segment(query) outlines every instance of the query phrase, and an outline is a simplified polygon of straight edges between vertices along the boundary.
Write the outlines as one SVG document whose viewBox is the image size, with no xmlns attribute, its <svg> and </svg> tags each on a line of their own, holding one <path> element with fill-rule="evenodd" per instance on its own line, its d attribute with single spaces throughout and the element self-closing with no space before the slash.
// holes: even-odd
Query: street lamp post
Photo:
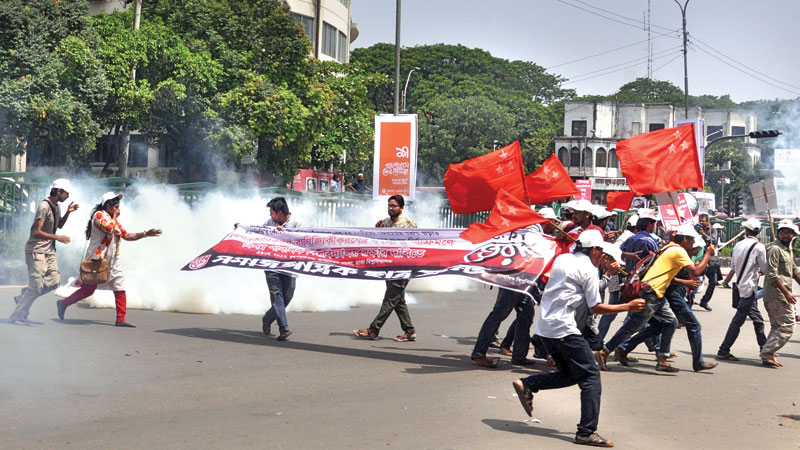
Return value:
<svg viewBox="0 0 800 450">
<path fill-rule="evenodd" d="M 686 27 L 686 9 L 688 5 L 689 0 L 685 0 L 683 5 L 677 0 L 675 1 L 681 9 L 682 17 L 683 41 L 684 69 L 684 85 L 685 90 L 684 94 L 685 100 L 685 118 L 688 119 L 688 65 L 687 44 L 688 38 Z"/>
<path fill-rule="evenodd" d="M 411 74 L 415 71 L 418 70 L 422 70 L 420 69 L 422 68 L 414 66 L 408 73 L 404 88 L 402 94 L 402 110 L 405 114 L 406 110 L 406 96 Z"/>
</svg>

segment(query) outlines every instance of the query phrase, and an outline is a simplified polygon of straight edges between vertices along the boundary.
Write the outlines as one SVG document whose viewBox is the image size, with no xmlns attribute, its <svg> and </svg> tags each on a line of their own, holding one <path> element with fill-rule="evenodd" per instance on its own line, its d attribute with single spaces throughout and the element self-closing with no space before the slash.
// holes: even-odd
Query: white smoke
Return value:
<svg viewBox="0 0 800 450">
<path fill-rule="evenodd" d="M 270 307 L 269 297 L 263 272 L 259 270 L 230 269 L 219 267 L 190 272 L 179 270 L 189 261 L 214 245 L 233 229 L 235 223 L 261 225 L 270 217 L 265 203 L 269 200 L 252 190 L 231 192 L 211 191 L 190 207 L 181 197 L 174 185 L 138 184 L 128 191 L 121 204 L 120 221 L 129 232 L 140 232 L 152 228 L 162 228 L 163 236 L 130 242 L 123 241 L 120 248 L 120 259 L 125 277 L 128 304 L 129 308 L 196 313 L 262 314 Z M 375 305 L 381 303 L 385 284 L 379 281 L 345 280 L 300 276 L 289 311 L 315 311 L 344 310 L 357 305 Z M 298 201 L 287 198 L 292 215 L 306 226 L 335 226 L 354 225 L 369 227 L 387 215 L 385 200 L 373 201 L 354 201 L 351 207 L 338 211 L 340 217 L 334 216 L 331 205 L 316 208 L 314 198 L 309 195 Z M 84 234 L 89 215 L 105 189 L 90 186 L 76 185 L 70 199 L 61 207 L 64 211 L 69 201 L 76 201 L 81 208 L 71 215 L 63 231 L 73 240 L 69 245 L 59 245 L 59 264 L 63 275 L 76 274 L 86 243 Z M 472 290 L 477 284 L 469 279 L 455 276 L 440 276 L 433 279 L 412 280 L 408 287 L 410 292 Z M 417 221 L 420 227 L 439 228 L 440 197 L 432 195 L 407 205 L 406 213 Z M 114 307 L 113 293 L 99 290 L 85 301 L 92 307 Z M 67 296 L 77 289 L 66 283 L 56 291 L 56 295 Z M 414 296 L 407 293 L 407 302 L 414 304 Z"/>
</svg>

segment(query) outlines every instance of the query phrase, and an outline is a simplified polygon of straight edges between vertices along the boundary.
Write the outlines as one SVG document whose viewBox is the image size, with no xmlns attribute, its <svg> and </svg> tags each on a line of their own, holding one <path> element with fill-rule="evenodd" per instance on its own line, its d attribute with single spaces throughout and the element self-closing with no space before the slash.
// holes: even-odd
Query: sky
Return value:
<svg viewBox="0 0 800 450">
<path fill-rule="evenodd" d="M 648 0 L 402 0 L 401 43 L 403 47 L 440 43 L 461 45 L 487 50 L 494 56 L 511 60 L 530 61 L 568 79 L 564 87 L 575 89 L 579 95 L 609 95 L 626 83 L 647 75 L 647 34 L 642 23 L 647 11 Z M 791 99 L 800 97 L 800 61 L 797 48 L 796 21 L 800 14 L 800 0 L 690 0 L 685 11 L 689 36 L 688 67 L 690 95 L 730 95 L 735 102 L 763 99 Z M 650 0 L 650 12 L 653 78 L 668 81 L 683 89 L 684 79 L 681 32 L 682 20 L 680 8 L 674 0 Z M 360 33 L 350 48 L 368 47 L 376 43 L 394 43 L 396 0 L 351 0 L 352 21 L 358 24 Z"/>
</svg>

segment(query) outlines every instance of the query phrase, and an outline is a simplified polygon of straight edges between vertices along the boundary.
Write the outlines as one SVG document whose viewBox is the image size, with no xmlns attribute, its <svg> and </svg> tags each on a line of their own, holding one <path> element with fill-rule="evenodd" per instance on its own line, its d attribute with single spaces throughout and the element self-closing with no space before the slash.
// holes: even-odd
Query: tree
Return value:
<svg viewBox="0 0 800 450">
<path fill-rule="evenodd" d="M 88 22 L 88 8 L 85 1 L 77 0 L 49 1 L 45 0 L 0 1 L 0 128 L 0 153 L 26 153 L 31 165 L 51 165 L 71 163 L 91 152 L 100 133 L 100 126 L 93 116 L 104 104 L 109 91 L 109 86 L 99 62 L 93 55 L 91 44 L 94 40 L 94 34 Z"/>
<path fill-rule="evenodd" d="M 749 189 L 749 185 L 762 179 L 757 173 L 761 166 L 760 162 L 754 166 L 749 156 L 743 141 L 731 140 L 714 145 L 705 152 L 705 159 L 706 189 L 714 192 L 720 205 L 724 204 L 724 198 L 722 198 L 722 184 L 719 180 L 724 177 L 729 178 L 730 182 L 724 189 L 726 197 L 737 196 L 744 198 L 750 208 L 753 204 L 752 195 Z M 730 161 L 730 170 L 718 170 L 726 166 Z"/>
</svg>

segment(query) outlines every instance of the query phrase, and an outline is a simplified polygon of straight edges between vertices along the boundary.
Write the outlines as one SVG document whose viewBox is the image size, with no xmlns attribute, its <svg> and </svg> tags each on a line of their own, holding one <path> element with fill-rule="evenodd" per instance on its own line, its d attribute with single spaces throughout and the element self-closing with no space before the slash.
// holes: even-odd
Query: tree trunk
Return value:
<svg viewBox="0 0 800 450">
<path fill-rule="evenodd" d="M 117 177 L 128 178 L 128 161 L 129 153 L 130 131 L 127 127 L 123 127 L 120 134 L 118 152 L 118 168 Z"/>
</svg>

